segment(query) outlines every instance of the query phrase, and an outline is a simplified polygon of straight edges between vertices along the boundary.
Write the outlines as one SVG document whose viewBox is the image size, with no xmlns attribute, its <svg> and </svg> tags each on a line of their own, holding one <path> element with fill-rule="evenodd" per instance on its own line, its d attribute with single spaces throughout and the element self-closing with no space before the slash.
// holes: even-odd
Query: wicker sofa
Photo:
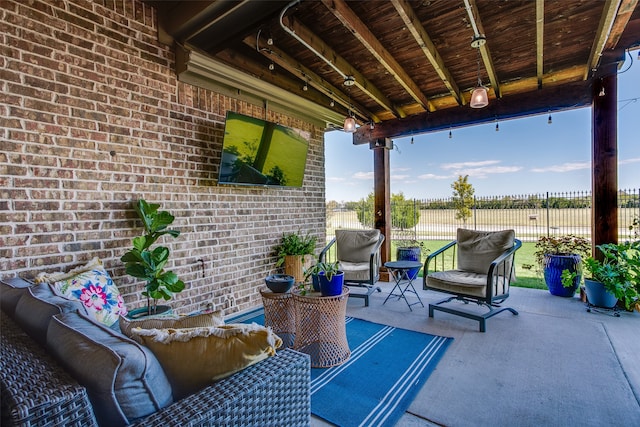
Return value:
<svg viewBox="0 0 640 427">
<path fill-rule="evenodd" d="M 184 426 L 304 426 L 310 425 L 310 365 L 308 356 L 288 349 L 223 379 L 218 381 L 193 394 L 171 404 L 147 416 L 132 420 L 130 425 L 141 426 L 177 425 Z M 0 421 L 1 426 L 99 426 L 95 411 L 96 399 L 90 399 L 90 392 L 75 379 L 51 356 L 49 351 L 25 332 L 12 313 L 11 288 L 26 286 L 20 279 L 4 279 L 2 285 L 1 343 L 0 376 L 2 417 Z"/>
</svg>

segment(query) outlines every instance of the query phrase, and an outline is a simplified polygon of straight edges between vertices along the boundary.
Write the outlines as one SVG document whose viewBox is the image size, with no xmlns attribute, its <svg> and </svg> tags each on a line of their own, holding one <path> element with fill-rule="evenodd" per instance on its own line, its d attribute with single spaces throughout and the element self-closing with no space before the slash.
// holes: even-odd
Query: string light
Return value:
<svg viewBox="0 0 640 427">
<path fill-rule="evenodd" d="M 552 124 L 552 117 L 550 111 L 549 114 L 547 123 L 549 124 Z"/>
<path fill-rule="evenodd" d="M 269 70 L 272 71 L 275 69 L 275 64 L 272 62 L 271 62 L 268 67 Z"/>
<path fill-rule="evenodd" d="M 495 131 L 498 132 L 499 132 L 499 124 L 497 120 L 496 119 Z"/>
<path fill-rule="evenodd" d="M 413 145 L 414 143 L 414 139 L 412 135 L 410 143 Z"/>
<path fill-rule="evenodd" d="M 448 139 L 452 139 L 452 132 L 450 129 L 449 133 L 448 137 L 450 138 Z"/>
</svg>

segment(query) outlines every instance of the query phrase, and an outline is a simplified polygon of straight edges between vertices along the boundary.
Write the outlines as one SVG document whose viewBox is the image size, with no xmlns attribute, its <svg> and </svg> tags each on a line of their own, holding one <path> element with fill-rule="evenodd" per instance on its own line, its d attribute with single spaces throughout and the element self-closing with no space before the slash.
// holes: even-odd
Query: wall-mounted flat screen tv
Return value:
<svg viewBox="0 0 640 427">
<path fill-rule="evenodd" d="M 310 135 L 306 132 L 288 127 L 232 112 L 227 112 L 218 184 L 226 184 L 270 186 L 301 187 L 303 182 Z"/>
</svg>

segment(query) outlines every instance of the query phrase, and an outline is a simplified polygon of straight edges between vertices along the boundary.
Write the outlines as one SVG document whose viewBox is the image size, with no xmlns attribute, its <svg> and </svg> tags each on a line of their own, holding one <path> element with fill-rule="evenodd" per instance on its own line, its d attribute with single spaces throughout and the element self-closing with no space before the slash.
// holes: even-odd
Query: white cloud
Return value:
<svg viewBox="0 0 640 427">
<path fill-rule="evenodd" d="M 621 165 L 633 163 L 640 162 L 640 158 L 632 158 L 630 159 L 620 160 L 619 163 Z"/>
<path fill-rule="evenodd" d="M 446 169 L 444 170 L 453 169 L 455 170 L 467 168 L 472 168 L 491 165 L 500 163 L 500 160 L 485 160 L 487 161 L 468 162 L 450 163 L 446 163 L 441 165 L 441 169 Z"/>
<path fill-rule="evenodd" d="M 553 165 L 545 167 L 537 168 L 532 168 L 531 171 L 539 173 L 550 172 L 562 173 L 575 171 L 577 170 L 590 169 L 591 167 L 590 162 L 569 162 L 563 164 L 557 165 Z"/>
<path fill-rule="evenodd" d="M 345 180 L 345 178 L 337 177 L 328 177 L 327 180 L 329 182 L 336 182 L 334 183 L 344 182 Z"/>
<path fill-rule="evenodd" d="M 419 179 L 427 180 L 429 179 L 442 180 L 446 179 L 450 179 L 453 177 L 449 175 L 438 175 L 430 173 L 426 174 L 423 174 L 418 176 Z"/>
<path fill-rule="evenodd" d="M 406 172 L 411 170 L 411 168 L 405 167 L 403 168 L 391 168 L 391 173 L 402 172 Z"/>
<path fill-rule="evenodd" d="M 494 167 L 480 167 L 476 168 L 464 169 L 458 171 L 458 174 L 463 176 L 468 175 L 475 178 L 485 178 L 489 175 L 498 174 L 509 173 L 513 173 L 522 170 L 522 167 L 518 166 L 496 166 Z"/>
<path fill-rule="evenodd" d="M 356 172 L 352 177 L 356 179 L 363 180 L 370 180 L 374 178 L 374 173 L 372 172 Z"/>
<path fill-rule="evenodd" d="M 394 175 L 392 174 L 390 178 L 392 179 L 390 180 L 406 180 L 406 179 L 411 177 L 412 176 L 407 174 L 405 175 L 401 175 L 403 174 L 398 175 Z"/>
</svg>

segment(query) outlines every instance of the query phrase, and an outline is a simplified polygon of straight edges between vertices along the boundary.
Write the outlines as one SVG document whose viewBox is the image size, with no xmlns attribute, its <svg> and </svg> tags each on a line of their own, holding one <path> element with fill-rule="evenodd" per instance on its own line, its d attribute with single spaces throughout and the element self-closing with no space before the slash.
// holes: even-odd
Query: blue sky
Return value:
<svg viewBox="0 0 640 427">
<path fill-rule="evenodd" d="M 591 190 L 591 107 L 552 113 L 552 124 L 548 124 L 548 114 L 526 118 L 499 122 L 499 132 L 495 131 L 496 122 L 453 130 L 451 139 L 448 131 L 414 135 L 412 145 L 410 137 L 394 138 L 396 148 L 390 153 L 391 173 L 391 190 L 393 194 L 401 192 L 408 198 L 426 199 L 452 196 L 451 185 L 459 175 L 468 175 L 477 196 L 521 195 L 535 193 Z M 339 131 L 325 133 L 326 175 L 326 201 L 358 201 L 373 191 L 373 154 L 368 145 L 353 146 L 352 135 Z M 627 72 L 618 74 L 618 188 L 640 188 L 640 63 L 637 50 L 632 54 L 633 62 Z M 631 62 L 628 55 L 621 71 L 628 68 Z"/>
</svg>

